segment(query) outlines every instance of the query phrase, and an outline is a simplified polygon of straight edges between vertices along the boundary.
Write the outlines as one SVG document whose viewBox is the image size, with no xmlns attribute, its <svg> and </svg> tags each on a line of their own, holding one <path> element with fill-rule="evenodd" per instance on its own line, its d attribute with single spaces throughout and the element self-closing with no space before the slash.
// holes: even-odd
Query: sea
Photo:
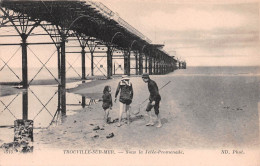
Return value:
<svg viewBox="0 0 260 166">
<path fill-rule="evenodd" d="M 246 76 L 247 74 L 248 76 L 259 75 L 260 73 L 260 66 L 190 66 L 192 67 L 187 67 L 187 69 L 183 69 L 177 70 L 174 72 L 177 74 L 181 73 L 187 75 L 209 75 L 207 76 L 213 75 L 211 76 L 222 75 L 231 76 L 242 75 Z"/>
</svg>

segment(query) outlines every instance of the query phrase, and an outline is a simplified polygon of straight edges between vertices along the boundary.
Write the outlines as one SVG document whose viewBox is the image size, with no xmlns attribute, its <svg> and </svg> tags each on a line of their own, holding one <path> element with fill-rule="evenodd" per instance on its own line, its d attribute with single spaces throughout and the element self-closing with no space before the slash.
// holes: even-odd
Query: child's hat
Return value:
<svg viewBox="0 0 260 166">
<path fill-rule="evenodd" d="M 149 78 L 149 74 L 147 73 L 143 73 L 142 76 L 142 78 Z"/>
</svg>

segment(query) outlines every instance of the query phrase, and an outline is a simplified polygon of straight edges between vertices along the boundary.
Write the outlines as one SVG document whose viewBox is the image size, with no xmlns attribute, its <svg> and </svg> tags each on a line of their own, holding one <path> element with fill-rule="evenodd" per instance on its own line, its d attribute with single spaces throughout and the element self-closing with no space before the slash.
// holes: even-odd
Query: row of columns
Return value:
<svg viewBox="0 0 260 166">
<path fill-rule="evenodd" d="M 170 72 L 174 71 L 176 64 L 173 63 L 171 59 L 168 60 L 154 56 L 150 56 L 146 54 L 142 53 L 134 52 L 135 60 L 135 74 L 138 75 L 142 75 L 143 73 L 143 71 L 150 74 L 150 75 L 161 74 L 166 74 Z M 123 53 L 124 61 L 124 74 L 126 75 L 130 75 L 131 73 L 131 51 L 127 50 L 124 50 L 124 55 Z M 112 63 L 113 57 L 110 46 L 109 48 L 108 46 L 107 57 L 107 78 L 111 78 L 112 74 Z M 143 65 L 144 63 L 144 67 Z"/>
<path fill-rule="evenodd" d="M 143 71 L 152 75 L 153 74 L 166 74 L 173 71 L 176 68 L 174 63 L 168 63 L 172 61 L 170 60 L 168 61 L 162 58 L 161 58 L 154 56 L 149 56 L 149 54 L 147 54 L 140 52 L 134 52 L 135 58 L 135 73 L 136 75 L 140 74 L 139 75 L 143 74 Z M 107 57 L 107 78 L 110 79 L 113 74 L 113 47 L 109 46 L 107 46 L 107 53 L 106 51 Z M 131 51 L 127 49 L 123 51 L 124 63 L 124 74 L 129 75 L 131 74 Z M 85 68 L 86 70 L 85 62 L 86 64 L 85 53 L 85 46 L 81 46 L 82 48 L 81 54 L 82 56 L 81 61 L 82 59 L 82 80 L 86 79 L 86 75 Z M 94 50 L 90 51 L 91 55 L 91 75 L 94 76 Z M 60 56 L 58 56 L 58 67 L 59 79 L 61 74 L 60 63 Z M 60 52 L 59 50 L 58 48 L 58 52 Z"/>
<path fill-rule="evenodd" d="M 139 75 L 143 74 L 143 70 L 151 75 L 156 74 L 165 74 L 170 72 L 174 70 L 173 64 L 166 60 L 158 56 L 154 55 L 152 56 L 150 51 L 150 55 L 142 52 L 135 52 L 135 74 Z M 66 90 L 66 65 L 65 46 L 66 36 L 63 34 L 61 34 L 61 42 L 56 45 L 58 54 L 57 58 L 58 64 L 58 78 L 60 79 L 60 83 L 58 96 L 60 105 L 61 106 L 60 110 L 66 111 L 66 94 L 65 96 Z M 28 88 L 28 76 L 27 55 L 27 45 L 26 41 L 27 37 L 26 33 L 21 35 L 22 41 L 22 68 L 23 88 Z M 107 46 L 107 79 L 111 78 L 112 74 L 113 64 L 113 49 L 111 46 Z M 131 52 L 128 48 L 128 50 L 124 50 L 124 74 L 129 75 L 131 74 Z M 81 61 L 82 59 L 82 80 L 86 79 L 86 75 L 85 68 L 86 70 L 85 61 L 86 61 L 85 56 L 85 48 L 83 45 L 81 53 L 82 55 Z M 91 51 L 91 75 L 94 75 L 93 70 L 94 61 L 93 56 L 94 51 Z M 23 102 L 28 102 L 28 94 L 23 96 L 24 99 Z M 28 108 L 24 108 L 24 113 L 28 112 Z M 65 114 L 67 112 L 62 112 Z M 27 104 L 23 104 L 26 106 Z M 143 65 L 144 62 L 144 67 Z M 25 116 L 26 119 L 26 115 Z"/>
</svg>

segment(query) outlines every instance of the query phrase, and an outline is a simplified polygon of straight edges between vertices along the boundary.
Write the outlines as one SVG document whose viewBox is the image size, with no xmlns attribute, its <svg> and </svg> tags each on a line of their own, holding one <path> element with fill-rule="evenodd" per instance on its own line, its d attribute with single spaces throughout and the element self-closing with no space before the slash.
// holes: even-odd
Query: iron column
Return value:
<svg viewBox="0 0 260 166">
<path fill-rule="evenodd" d="M 23 84 L 23 88 L 28 88 L 28 71 L 27 56 L 27 42 L 26 44 L 27 35 L 24 33 L 22 33 L 21 35 L 22 41 L 22 45 L 21 43 L 22 47 L 22 75 L 23 81 L 22 79 Z"/>
<path fill-rule="evenodd" d="M 65 47 L 65 41 L 66 39 L 64 34 L 62 34 L 61 37 L 61 107 L 62 115 L 66 115 L 66 64 Z"/>
<path fill-rule="evenodd" d="M 140 52 L 139 55 L 139 75 L 142 75 L 143 73 L 143 52 Z"/>
<path fill-rule="evenodd" d="M 86 74 L 85 71 L 86 73 L 85 64 L 85 48 L 86 47 L 82 46 L 82 52 L 81 50 L 82 58 L 82 80 L 86 79 Z"/>
</svg>

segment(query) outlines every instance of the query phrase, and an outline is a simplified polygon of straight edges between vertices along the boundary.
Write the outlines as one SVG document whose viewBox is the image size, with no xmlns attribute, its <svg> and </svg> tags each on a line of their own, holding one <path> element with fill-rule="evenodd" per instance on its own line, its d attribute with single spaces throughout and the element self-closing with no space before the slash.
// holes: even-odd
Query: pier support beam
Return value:
<svg viewBox="0 0 260 166">
<path fill-rule="evenodd" d="M 84 96 L 82 96 L 82 103 L 81 104 L 82 108 L 85 108 L 86 104 L 86 97 Z"/>
<path fill-rule="evenodd" d="M 58 104 L 57 109 L 59 113 L 61 110 L 61 84 L 59 84 L 58 87 Z"/>
<path fill-rule="evenodd" d="M 28 71 L 27 56 L 27 44 L 26 40 L 28 36 L 24 33 L 21 34 L 22 41 L 22 45 L 21 43 L 22 47 L 22 80 L 23 88 L 28 88 Z"/>
<path fill-rule="evenodd" d="M 161 62 L 159 58 L 159 61 L 157 63 L 157 73 L 160 74 L 161 74 Z"/>
<path fill-rule="evenodd" d="M 23 114 L 22 119 L 24 120 L 28 120 L 28 94 L 27 90 L 22 93 L 23 94 L 22 97 L 22 103 L 23 113 L 22 116 Z"/>
<path fill-rule="evenodd" d="M 147 73 L 148 65 L 148 55 L 145 55 L 145 73 Z"/>
<path fill-rule="evenodd" d="M 156 62 L 156 74 L 160 74 L 160 59 L 157 59 Z"/>
<path fill-rule="evenodd" d="M 112 62 L 113 64 L 112 59 L 112 49 L 109 45 L 107 48 L 107 79 L 110 79 L 112 75 L 112 64 L 113 66 Z"/>
<path fill-rule="evenodd" d="M 143 73 L 143 54 L 141 51 L 139 54 L 139 75 L 142 75 Z"/>
<path fill-rule="evenodd" d="M 94 52 L 92 51 L 90 51 L 91 55 L 91 76 L 94 76 Z"/>
<path fill-rule="evenodd" d="M 167 74 L 167 67 L 168 69 L 167 64 L 164 60 L 163 67 L 163 69 L 164 73 L 162 74 Z"/>
<path fill-rule="evenodd" d="M 159 63 L 159 73 L 160 75 L 163 74 L 163 62 L 161 60 Z"/>
<path fill-rule="evenodd" d="M 124 51 L 124 75 L 127 75 L 127 53 L 128 55 L 127 51 Z"/>
<path fill-rule="evenodd" d="M 66 64 L 65 47 L 65 40 L 66 40 L 64 35 L 62 35 L 61 40 L 61 76 L 60 74 L 61 78 L 61 107 L 62 115 L 66 115 Z"/>
<path fill-rule="evenodd" d="M 168 67 L 169 67 L 166 59 L 164 59 L 164 74 L 167 74 L 169 72 L 167 71 Z"/>
<path fill-rule="evenodd" d="M 130 76 L 130 52 L 131 54 L 130 50 L 126 50 L 128 51 L 124 51 L 124 74 Z"/>
<path fill-rule="evenodd" d="M 57 61 L 58 75 L 59 80 L 61 78 L 60 75 L 61 66 L 60 63 L 60 59 L 61 55 L 60 50 L 60 44 L 56 46 L 57 50 Z"/>
<path fill-rule="evenodd" d="M 156 74 L 156 58 L 154 56 L 153 61 L 153 74 Z"/>
<path fill-rule="evenodd" d="M 138 53 L 137 52 L 133 53 L 135 54 L 135 74 L 138 75 Z"/>
<path fill-rule="evenodd" d="M 152 60 L 153 62 L 151 55 L 149 57 L 149 75 L 152 75 L 153 74 L 152 69 Z"/>
<path fill-rule="evenodd" d="M 82 48 L 81 54 L 82 58 L 82 80 L 86 79 L 86 73 L 85 60 L 85 47 L 84 46 L 80 47 Z"/>
</svg>

